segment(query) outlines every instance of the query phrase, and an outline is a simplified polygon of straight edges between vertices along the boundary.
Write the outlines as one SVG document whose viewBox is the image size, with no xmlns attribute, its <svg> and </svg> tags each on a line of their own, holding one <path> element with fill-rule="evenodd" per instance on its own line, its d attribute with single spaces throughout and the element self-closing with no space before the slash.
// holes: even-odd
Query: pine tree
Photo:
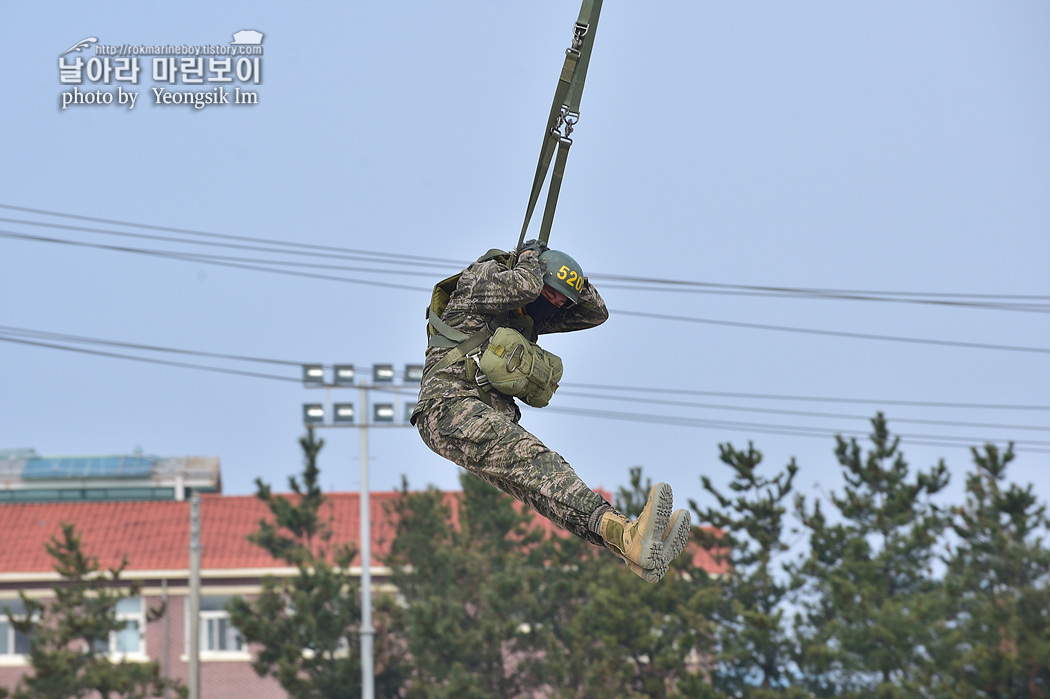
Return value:
<svg viewBox="0 0 1050 699">
<path fill-rule="evenodd" d="M 856 440 L 837 439 L 836 454 L 846 482 L 843 495 L 829 497 L 840 521 L 830 522 L 817 501 L 811 510 L 800 496 L 795 507 L 809 533 L 810 552 L 794 571 L 807 585 L 796 624 L 801 648 L 800 667 L 816 697 L 907 699 L 923 696 L 931 668 L 930 652 L 934 643 L 941 591 L 932 576 L 933 548 L 947 520 L 930 499 L 949 482 L 944 462 L 914 476 L 899 449 L 899 438 L 891 438 L 882 413 L 873 419 L 872 448 L 864 457 Z"/>
<path fill-rule="evenodd" d="M 118 619 L 117 606 L 122 599 L 139 596 L 142 590 L 136 582 L 124 586 L 120 578 L 128 563 L 126 558 L 115 568 L 103 572 L 97 558 L 83 552 L 80 536 L 72 524 L 63 523 L 61 538 L 53 537 L 46 547 L 62 580 L 53 587 L 55 600 L 47 601 L 27 597 L 21 593 L 26 615 L 9 618 L 17 630 L 30 636 L 29 660 L 34 672 L 22 679 L 12 695 L 14 699 L 67 699 L 100 696 L 104 699 L 141 699 L 148 697 L 176 695 L 186 697 L 186 689 L 178 682 L 161 678 L 158 662 L 112 662 L 109 657 L 109 636 L 124 629 L 127 622 Z M 165 613 L 163 607 L 147 611 L 147 621 L 154 621 Z"/>
<path fill-rule="evenodd" d="M 568 534 L 546 534 L 535 526 L 535 515 L 470 474 L 462 474 L 463 496 L 455 512 L 437 490 L 409 494 L 406 486 L 395 508 L 399 528 L 388 561 L 405 606 L 398 625 L 411 667 L 406 696 L 443 699 L 542 696 L 572 699 L 595 696 L 672 698 L 698 696 L 695 689 L 706 686 L 704 660 L 710 634 L 707 617 L 713 598 L 706 574 L 684 555 L 658 586 L 642 582 L 612 554 Z M 616 506 L 626 514 L 638 515 L 650 490 L 638 470 L 632 471 L 632 486 L 621 490 Z"/>
<path fill-rule="evenodd" d="M 330 520 L 325 519 L 321 510 L 326 500 L 318 484 L 317 456 L 325 442 L 315 439 L 312 427 L 301 441 L 305 464 L 301 481 L 293 476 L 288 479 L 294 497 L 275 496 L 268 485 L 257 478 L 257 497 L 266 504 L 274 519 L 260 521 L 259 529 L 248 538 L 275 558 L 298 570 L 291 578 L 265 577 L 262 591 L 254 601 L 237 596 L 228 603 L 232 621 L 247 642 L 261 646 L 251 665 L 260 676 L 272 675 L 291 696 L 297 699 L 329 699 L 360 696 L 361 665 L 358 628 L 361 616 L 359 580 L 349 572 L 356 550 L 349 544 L 333 544 Z M 388 635 L 377 633 L 375 687 L 379 696 L 394 697 L 401 682 L 400 663 L 385 641 Z M 377 620 L 383 618 L 388 601 L 379 600 Z"/>
<path fill-rule="evenodd" d="M 668 699 L 675 697 L 698 697 L 709 688 L 707 677 L 712 635 L 710 615 L 718 593 L 705 571 L 694 564 L 691 547 L 675 561 L 667 575 L 656 585 L 643 582 L 610 553 L 572 537 L 551 538 L 547 556 L 549 582 L 541 591 L 553 636 L 551 650 L 546 656 L 553 697 L 571 698 L 596 696 Z M 630 470 L 629 485 L 617 489 L 616 508 L 631 518 L 637 517 L 645 506 L 652 484 L 637 467 Z"/>
<path fill-rule="evenodd" d="M 943 672 L 938 674 L 938 684 L 948 696 L 1008 699 L 1045 699 L 1050 696 L 1050 551 L 1042 542 L 1048 531 L 1047 504 L 1037 500 L 1030 485 L 1024 489 L 1015 484 L 1005 487 L 1007 465 L 1015 458 L 1011 445 L 1003 454 L 993 445 L 985 445 L 983 453 L 973 450 L 976 469 L 967 477 L 965 506 L 953 508 L 952 530 L 958 541 L 945 558 L 948 568 L 946 579 L 949 602 L 946 625 L 940 649 Z"/>
<path fill-rule="evenodd" d="M 704 531 L 700 541 L 705 548 L 719 554 L 718 559 L 729 567 L 719 582 L 721 597 L 712 617 L 718 631 L 718 660 L 712 673 L 712 687 L 724 696 L 757 699 L 808 696 L 797 684 L 797 673 L 794 667 L 795 643 L 784 623 L 784 615 L 795 586 L 774 560 L 790 549 L 785 540 L 785 506 L 798 468 L 793 459 L 784 470 L 771 479 L 757 473 L 763 456 L 749 443 L 747 451 L 739 451 L 728 444 L 720 446 L 720 460 L 734 471 L 729 487 L 737 495 L 727 496 L 714 487 L 707 475 L 700 478 L 704 489 L 717 499 L 718 506 L 700 511 L 695 502 L 690 504 L 701 520 L 714 526 L 716 531 Z"/>
<path fill-rule="evenodd" d="M 454 513 L 442 494 L 432 488 L 420 493 L 409 493 L 406 483 L 392 510 L 399 524 L 387 562 L 394 570 L 392 580 L 405 604 L 396 620 L 411 666 L 405 694 L 410 698 L 457 699 L 516 697 L 542 681 L 537 666 L 537 649 L 544 616 L 533 593 L 545 573 L 535 557 L 541 534 L 531 526 L 529 513 L 515 508 L 512 499 L 465 471 L 460 478 L 464 493 Z"/>
</svg>

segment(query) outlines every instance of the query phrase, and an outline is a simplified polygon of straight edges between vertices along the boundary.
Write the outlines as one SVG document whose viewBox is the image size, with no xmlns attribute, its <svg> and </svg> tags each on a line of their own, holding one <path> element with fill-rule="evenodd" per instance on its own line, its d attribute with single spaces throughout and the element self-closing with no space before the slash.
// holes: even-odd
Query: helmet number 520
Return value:
<svg viewBox="0 0 1050 699">
<path fill-rule="evenodd" d="M 582 291 L 583 285 L 583 278 L 575 271 L 564 265 L 558 271 L 557 276 L 559 279 L 564 281 L 578 291 Z"/>
</svg>

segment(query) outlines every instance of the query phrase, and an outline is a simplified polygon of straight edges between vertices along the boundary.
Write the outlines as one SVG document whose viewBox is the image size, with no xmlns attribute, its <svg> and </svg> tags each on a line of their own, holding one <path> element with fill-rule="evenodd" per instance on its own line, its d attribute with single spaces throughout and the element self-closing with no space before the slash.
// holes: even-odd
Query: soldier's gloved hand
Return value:
<svg viewBox="0 0 1050 699">
<path fill-rule="evenodd" d="M 548 249 L 547 245 L 537 239 L 533 239 L 525 242 L 522 247 L 520 252 L 523 253 L 527 251 L 534 251 L 538 256 Z"/>
</svg>

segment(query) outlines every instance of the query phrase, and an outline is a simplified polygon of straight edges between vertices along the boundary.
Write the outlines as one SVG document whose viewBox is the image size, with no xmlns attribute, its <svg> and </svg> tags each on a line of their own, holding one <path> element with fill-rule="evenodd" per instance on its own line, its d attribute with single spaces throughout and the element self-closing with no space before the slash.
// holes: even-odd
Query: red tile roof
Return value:
<svg viewBox="0 0 1050 699">
<path fill-rule="evenodd" d="M 0 505 L 0 531 L 5 542 L 0 549 L 0 574 L 24 574 L 35 577 L 53 571 L 53 563 L 44 546 L 61 532 L 61 523 L 73 523 L 81 536 L 84 552 L 98 558 L 102 567 L 114 567 L 127 555 L 128 571 L 187 570 L 189 566 L 189 503 L 170 501 L 126 502 L 13 503 Z M 264 504 L 254 496 L 206 495 L 201 496 L 202 569 L 216 571 L 238 569 L 286 567 L 246 538 L 258 528 L 259 520 L 272 518 Z M 334 493 L 326 495 L 327 502 L 321 516 L 332 516 L 333 539 L 338 542 L 359 543 L 359 493 Z M 396 523 L 386 511 L 399 492 L 372 492 L 370 512 L 373 566 L 381 565 L 396 532 Z M 694 562 L 712 572 L 721 572 L 724 568 L 713 561 L 707 551 L 696 549 Z M 545 530 L 561 532 L 559 528 L 538 515 L 536 520 Z M 452 510 L 461 493 L 447 492 L 445 497 Z"/>
</svg>

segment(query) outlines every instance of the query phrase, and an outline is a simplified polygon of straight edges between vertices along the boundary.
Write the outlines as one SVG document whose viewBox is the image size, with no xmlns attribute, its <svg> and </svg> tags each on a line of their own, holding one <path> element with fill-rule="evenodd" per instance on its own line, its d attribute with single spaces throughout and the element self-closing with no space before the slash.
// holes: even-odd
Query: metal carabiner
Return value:
<svg viewBox="0 0 1050 699">
<path fill-rule="evenodd" d="M 572 48 L 575 49 L 579 49 L 583 42 L 589 28 L 587 24 L 576 22 L 573 29 Z"/>
<path fill-rule="evenodd" d="M 477 348 L 473 352 L 466 355 L 466 359 L 473 359 L 476 365 L 475 380 L 478 386 L 483 388 L 489 386 L 491 382 L 485 373 L 481 369 L 480 361 L 481 349 Z"/>
<path fill-rule="evenodd" d="M 563 105 L 559 113 L 555 119 L 555 123 L 551 130 L 551 134 L 557 136 L 562 140 L 570 144 L 572 143 L 571 135 L 575 126 L 579 120 L 579 113 L 568 111 L 567 106 Z"/>
<path fill-rule="evenodd" d="M 513 372 L 520 366 L 524 356 L 525 349 L 523 344 L 521 342 L 515 346 L 507 360 L 506 365 L 507 372 Z M 512 364 L 514 361 L 517 357 L 517 363 Z"/>
</svg>

